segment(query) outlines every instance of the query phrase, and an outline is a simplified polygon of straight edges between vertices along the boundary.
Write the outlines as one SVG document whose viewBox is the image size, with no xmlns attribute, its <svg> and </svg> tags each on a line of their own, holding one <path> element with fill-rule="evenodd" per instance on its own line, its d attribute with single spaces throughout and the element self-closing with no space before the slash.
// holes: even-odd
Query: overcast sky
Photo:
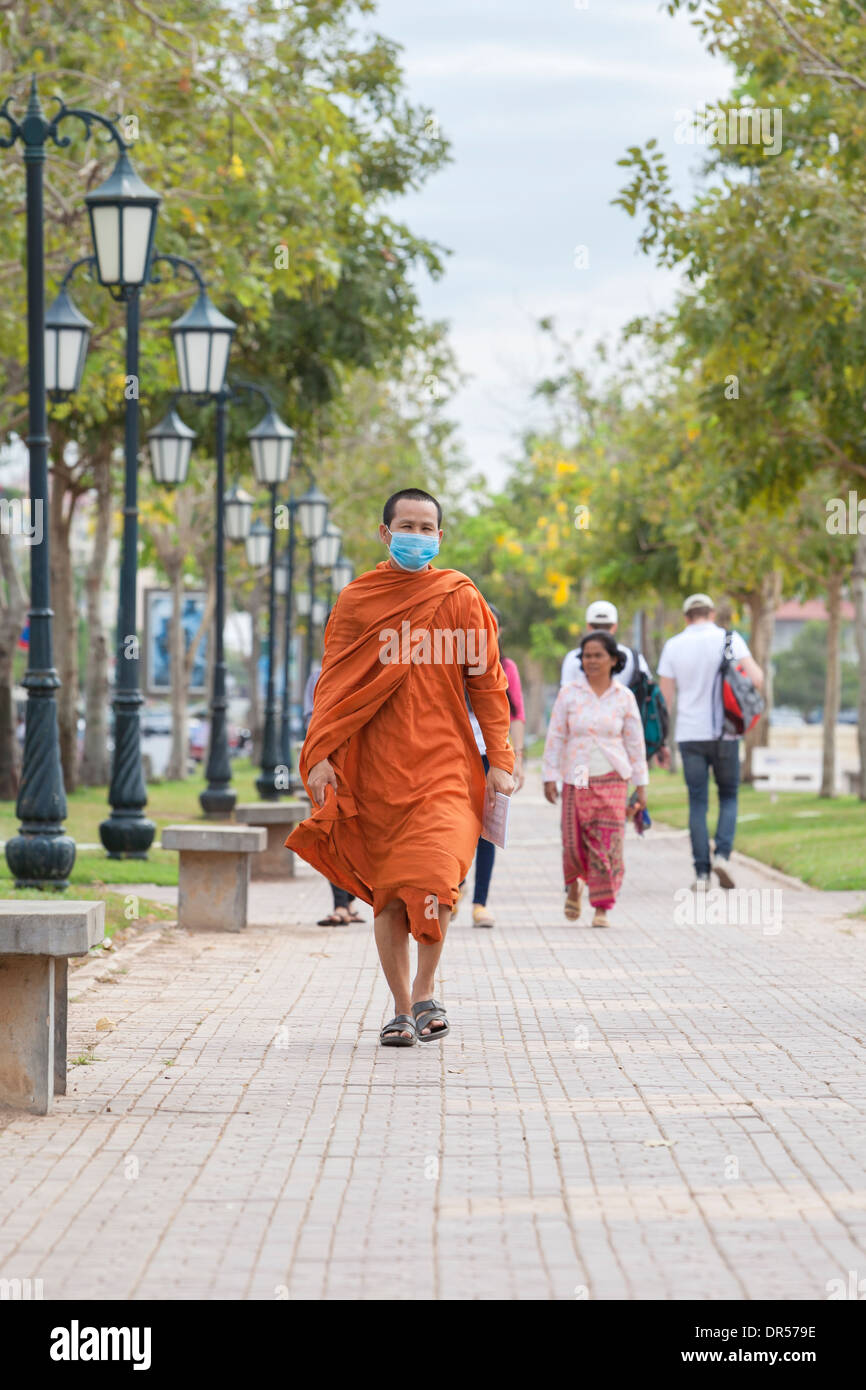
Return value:
<svg viewBox="0 0 866 1390">
<path fill-rule="evenodd" d="M 676 112 L 707 106 L 729 90 L 728 68 L 706 54 L 690 24 L 662 13 L 656 0 L 380 0 L 374 26 L 402 44 L 410 98 L 432 108 L 452 147 L 453 163 L 430 180 L 422 192 L 400 200 L 395 209 L 414 229 L 452 249 L 445 276 L 435 284 L 425 275 L 420 285 L 425 314 L 449 320 L 461 367 L 473 378 L 453 406 L 472 465 L 500 482 L 520 431 L 539 414 L 528 395 L 548 364 L 535 322 L 551 314 L 562 331 L 584 330 L 586 343 L 615 331 L 635 314 L 655 311 L 670 302 L 676 280 L 636 251 L 638 223 L 610 204 L 626 175 L 615 163 L 628 147 L 656 135 L 669 160 L 676 187 L 684 192 L 695 182 L 702 150 L 675 141 Z M 577 246 L 587 247 L 588 268 L 575 268 Z"/>
</svg>

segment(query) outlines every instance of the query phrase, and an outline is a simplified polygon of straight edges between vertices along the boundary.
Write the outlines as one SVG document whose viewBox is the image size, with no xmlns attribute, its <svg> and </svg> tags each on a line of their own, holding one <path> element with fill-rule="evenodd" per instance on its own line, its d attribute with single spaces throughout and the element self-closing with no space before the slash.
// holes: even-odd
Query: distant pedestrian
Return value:
<svg viewBox="0 0 866 1390">
<path fill-rule="evenodd" d="M 332 891 L 333 911 L 317 921 L 317 925 L 325 927 L 345 926 L 364 921 L 363 915 L 359 914 L 354 906 L 356 896 L 329 880 L 329 885 Z M 313 713 L 316 686 L 322 669 L 322 663 L 316 660 L 311 667 L 305 686 L 303 704 L 303 714 L 305 733 Z"/>
<path fill-rule="evenodd" d="M 675 737 L 680 753 L 689 797 L 689 826 L 697 889 L 708 887 L 712 868 L 724 889 L 734 887 L 729 862 L 736 830 L 739 776 L 739 736 L 724 731 L 722 661 L 726 645 L 726 630 L 714 622 L 714 601 L 705 593 L 695 593 L 686 598 L 682 607 L 686 625 L 683 631 L 667 641 L 661 653 L 658 670 L 662 693 L 670 707 L 676 691 Z M 730 635 L 730 651 L 734 660 L 758 689 L 762 688 L 764 676 L 742 636 L 734 630 Z M 719 814 L 715 837 L 715 851 L 711 860 L 707 820 L 710 768 L 718 788 Z"/>
<path fill-rule="evenodd" d="M 507 694 L 511 718 L 510 735 L 515 757 L 515 763 L 513 775 L 515 792 L 521 788 L 525 778 L 523 762 L 525 723 L 525 713 L 519 672 L 515 662 L 502 654 L 502 646 L 500 638 L 500 661 L 508 683 Z M 496 921 L 486 906 L 495 858 L 495 847 L 492 842 L 480 836 L 476 847 L 473 901 L 473 927 L 492 928 Z M 470 721 L 485 771 L 489 772 L 484 736 L 467 695 Z M 500 635 L 501 613 L 491 604 L 487 604 L 496 622 L 497 635 Z M 455 916 L 464 891 L 465 879 L 460 885 L 460 893 L 454 911 Z"/>
<path fill-rule="evenodd" d="M 629 779 L 635 784 L 634 815 L 641 814 L 647 805 L 648 773 L 642 724 L 634 694 L 613 678 L 622 668 L 624 657 L 610 632 L 589 632 L 578 650 L 578 660 L 585 679 L 569 682 L 560 689 L 550 718 L 542 764 L 545 799 L 556 804 L 558 779 L 562 781 L 562 818 L 563 868 L 566 890 L 565 915 L 569 921 L 580 918 L 583 883 L 587 884 L 590 902 L 595 908 L 593 927 L 608 927 L 607 911 L 612 910 L 624 876 L 623 845 L 627 811 L 626 799 Z"/>
<path fill-rule="evenodd" d="M 663 705 L 662 696 L 655 684 L 650 666 L 641 652 L 617 641 L 617 647 L 623 658 L 623 667 L 613 678 L 633 692 L 642 711 L 647 707 L 647 697 L 653 692 L 658 705 Z M 652 725 L 644 725 L 651 758 L 654 754 L 659 767 L 668 767 L 671 756 L 664 742 L 667 732 L 667 708 L 657 711 Z M 605 600 L 597 600 L 588 605 L 585 616 L 588 631 L 605 631 L 615 636 L 618 625 L 618 610 L 614 604 Z M 566 654 L 561 666 L 561 686 L 571 681 L 585 679 L 579 660 L 579 647 Z M 650 741 L 654 733 L 656 742 Z"/>
</svg>

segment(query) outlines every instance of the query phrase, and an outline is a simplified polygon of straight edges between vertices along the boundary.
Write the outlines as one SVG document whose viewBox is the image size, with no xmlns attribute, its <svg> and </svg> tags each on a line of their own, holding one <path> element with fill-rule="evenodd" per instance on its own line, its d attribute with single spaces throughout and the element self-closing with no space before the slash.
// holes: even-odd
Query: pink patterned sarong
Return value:
<svg viewBox="0 0 866 1390">
<path fill-rule="evenodd" d="M 566 888 L 578 878 L 587 882 L 590 904 L 605 911 L 613 907 L 624 876 L 623 850 L 628 782 L 612 771 L 602 776 L 590 777 L 586 789 L 564 782 L 562 790 L 562 817 L 563 869 Z"/>
</svg>

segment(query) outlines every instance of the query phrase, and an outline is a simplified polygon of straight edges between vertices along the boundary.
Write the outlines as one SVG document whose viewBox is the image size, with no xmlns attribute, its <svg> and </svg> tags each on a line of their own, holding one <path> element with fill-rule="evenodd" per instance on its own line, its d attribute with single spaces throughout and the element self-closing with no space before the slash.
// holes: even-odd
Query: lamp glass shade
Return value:
<svg viewBox="0 0 866 1390">
<path fill-rule="evenodd" d="M 236 326 L 213 305 L 206 291 L 202 289 L 195 304 L 170 327 L 174 343 L 180 387 L 183 392 L 196 395 L 218 395 L 224 387 L 230 347 Z"/>
<path fill-rule="evenodd" d="M 75 306 L 64 288 L 47 311 L 45 317 L 45 376 L 46 390 L 56 398 L 74 393 L 79 389 L 84 368 L 92 324 Z"/>
<path fill-rule="evenodd" d="M 328 522 L 323 533 L 314 544 L 314 561 L 317 568 L 322 569 L 330 569 L 336 562 L 339 556 L 341 546 L 342 534 L 341 529 L 332 522 Z"/>
<path fill-rule="evenodd" d="M 313 604 L 313 623 L 318 626 L 324 624 L 328 613 L 328 605 L 324 599 L 316 599 Z"/>
<path fill-rule="evenodd" d="M 289 568 L 287 560 L 281 559 L 275 565 L 274 577 L 275 583 L 275 592 L 280 597 L 286 597 L 289 587 Z"/>
<path fill-rule="evenodd" d="M 245 541 L 250 532 L 251 528 L 254 499 L 241 488 L 234 486 L 225 493 L 223 501 L 225 533 L 230 541 Z"/>
<path fill-rule="evenodd" d="M 335 593 L 339 593 L 353 578 L 353 567 L 350 561 L 346 559 L 341 559 L 332 567 L 331 576 L 332 587 Z"/>
<path fill-rule="evenodd" d="M 245 541 L 247 561 L 252 568 L 259 569 L 265 566 L 269 562 L 271 542 L 273 531 L 258 519 L 252 526 Z"/>
<path fill-rule="evenodd" d="M 247 435 L 250 444 L 256 480 L 263 485 L 272 486 L 287 482 L 289 475 L 294 432 L 282 421 L 273 408 L 269 408 L 265 416 Z"/>
<path fill-rule="evenodd" d="M 298 614 L 303 617 L 309 616 L 310 610 L 310 594 L 307 590 L 296 591 L 295 600 Z"/>
<path fill-rule="evenodd" d="M 192 445 L 196 435 L 172 409 L 147 435 L 152 470 L 155 481 L 167 486 L 178 486 L 186 480 Z"/>
<path fill-rule="evenodd" d="M 327 499 L 314 484 L 300 498 L 297 505 L 299 518 L 302 531 L 305 538 L 308 542 L 315 542 L 324 532 L 327 520 L 328 504 Z"/>
<path fill-rule="evenodd" d="M 145 283 L 149 274 L 160 196 L 145 185 L 134 169 L 127 152 L 123 150 L 109 179 L 85 197 L 89 212 L 98 279 L 105 286 L 137 287 Z"/>
</svg>

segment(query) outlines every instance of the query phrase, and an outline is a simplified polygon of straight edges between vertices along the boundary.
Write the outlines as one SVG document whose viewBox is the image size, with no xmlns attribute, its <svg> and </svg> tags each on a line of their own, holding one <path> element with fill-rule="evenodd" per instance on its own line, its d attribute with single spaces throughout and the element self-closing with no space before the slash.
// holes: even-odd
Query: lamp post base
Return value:
<svg viewBox="0 0 866 1390">
<path fill-rule="evenodd" d="M 147 859 L 147 851 L 151 848 L 156 832 L 156 824 L 137 812 L 125 813 L 116 811 L 99 825 L 100 838 L 109 858 L 116 859 Z"/>
<path fill-rule="evenodd" d="M 222 788 L 208 787 L 200 793 L 199 800 L 203 810 L 209 816 L 227 817 L 231 815 L 237 800 L 237 794 L 231 786 Z"/>
<path fill-rule="evenodd" d="M 261 800 L 278 801 L 282 789 L 276 785 L 276 767 L 261 772 L 255 783 L 259 796 Z"/>
<path fill-rule="evenodd" d="M 62 833 L 52 834 L 41 831 L 29 832 L 23 831 L 5 843 L 5 853 L 8 866 L 15 879 L 15 888 L 26 887 L 64 889 L 69 886 L 69 875 L 75 862 L 76 846 L 72 838 Z"/>
</svg>

